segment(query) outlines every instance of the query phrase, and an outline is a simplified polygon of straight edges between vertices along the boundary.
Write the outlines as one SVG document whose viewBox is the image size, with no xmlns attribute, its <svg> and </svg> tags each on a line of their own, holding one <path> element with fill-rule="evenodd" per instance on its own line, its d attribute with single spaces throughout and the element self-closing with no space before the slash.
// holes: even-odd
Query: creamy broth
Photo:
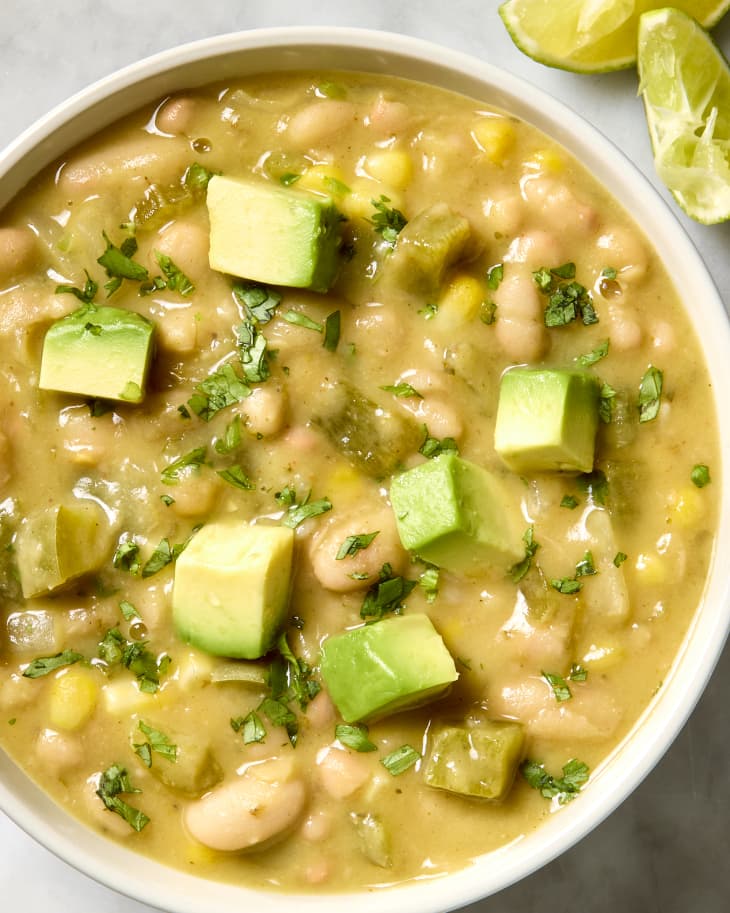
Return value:
<svg viewBox="0 0 730 913">
<path fill-rule="evenodd" d="M 519 760 L 542 764 L 555 780 L 569 761 L 582 761 L 593 777 L 659 690 L 700 600 L 715 535 L 719 462 L 710 383 L 700 350 L 666 270 L 630 218 L 565 151 L 529 125 L 484 104 L 413 83 L 353 73 L 281 73 L 182 94 L 127 118 L 61 160 L 31 184 L 3 214 L 0 231 L 0 474 L 3 483 L 0 636 L 0 744 L 55 799 L 94 828 L 153 858 L 208 878 L 295 890 L 341 890 L 445 874 L 533 829 L 572 795 L 543 796 L 520 768 L 502 801 L 477 800 L 426 784 L 425 771 L 440 726 L 518 721 L 526 738 Z M 261 708 L 273 689 L 262 678 L 275 656 L 236 664 L 182 642 L 171 621 L 175 559 L 197 529 L 220 522 L 279 526 L 308 495 L 322 510 L 295 527 L 292 589 L 283 630 L 311 685 L 308 701 L 285 696 L 293 737 Z M 339 276 L 327 293 L 276 286 L 270 317 L 255 326 L 266 342 L 269 375 L 203 418 L 191 404 L 200 384 L 228 364 L 242 380 L 238 328 L 251 317 L 233 277 L 210 269 L 205 182 L 212 173 L 327 196 L 345 217 Z M 449 693 L 367 725 L 372 751 L 356 751 L 334 737 L 341 720 L 320 673 L 322 643 L 363 623 L 361 608 L 381 577 L 416 582 L 395 606 L 399 615 L 428 615 L 460 673 Z M 426 439 L 493 474 L 533 555 L 520 572 L 513 560 L 486 562 L 477 577 L 436 569 L 403 549 L 389 498 L 392 478 L 430 459 Z M 495 451 L 494 433 L 501 376 L 514 365 L 574 370 L 582 368 L 600 379 L 602 411 L 593 472 L 513 472 Z M 80 307 L 82 297 L 141 314 L 153 323 L 156 342 L 144 399 L 137 405 L 39 389 L 41 355 L 48 327 Z M 43 594 L 23 597 L 16 570 L 35 518 L 61 504 L 100 504 L 109 530 L 90 546 L 103 552 L 92 570 Z M 467 222 L 468 239 L 428 284 L 394 268 L 405 222 L 442 203 Z M 271 838 L 243 853 L 220 836 L 242 779 L 260 774 L 276 784 Z M 533 274 L 545 269 L 552 289 L 572 281 L 582 285 L 598 319 L 546 327 L 547 301 Z M 139 246 L 129 257 L 148 271 L 147 279 L 124 278 L 107 302 L 100 256 L 132 236 Z M 126 770 L 131 786 L 118 796 L 150 819 L 139 831 L 101 802 L 99 777 L 114 764 Z M 639 387 L 652 365 L 664 381 L 655 418 L 639 422 Z M 199 760 L 186 783 L 160 751 L 160 735 Z M 155 251 L 167 255 L 195 289 L 153 287 L 164 268 Z M 408 744 L 416 762 L 395 776 L 381 761 Z M 346 538 L 379 532 L 349 557 L 335 558 Z M 58 669 L 29 678 L 35 659 L 59 655 Z M 695 466 L 709 466 L 710 487 L 692 483 Z M 124 660 L 124 648 L 147 655 L 146 669 Z M 341 322 L 338 339 L 323 334 L 337 311 Z M 250 742 L 253 712 L 266 732 Z M 575 277 L 548 273 L 572 261 Z M 575 800 L 591 801 L 590 778 Z"/>
</svg>

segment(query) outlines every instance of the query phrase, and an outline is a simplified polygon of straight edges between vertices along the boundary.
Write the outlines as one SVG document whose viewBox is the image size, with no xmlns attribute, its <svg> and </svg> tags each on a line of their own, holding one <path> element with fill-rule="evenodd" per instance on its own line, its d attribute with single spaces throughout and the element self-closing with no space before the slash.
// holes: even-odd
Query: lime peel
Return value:
<svg viewBox="0 0 730 913">
<path fill-rule="evenodd" d="M 676 8 L 666 8 L 645 13 L 639 23 L 638 56 L 640 84 L 657 173 L 685 212 L 698 222 L 710 225 L 730 219 L 730 69 L 720 50 L 696 21 Z"/>
</svg>

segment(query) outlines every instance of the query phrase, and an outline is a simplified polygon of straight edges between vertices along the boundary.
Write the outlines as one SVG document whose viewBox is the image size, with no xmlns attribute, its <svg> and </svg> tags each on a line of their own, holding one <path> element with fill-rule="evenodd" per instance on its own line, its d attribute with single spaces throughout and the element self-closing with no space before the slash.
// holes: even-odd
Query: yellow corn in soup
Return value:
<svg viewBox="0 0 730 913">
<path fill-rule="evenodd" d="M 208 878 L 287 890 L 335 891 L 447 873 L 535 828 L 570 801 L 591 801 L 592 778 L 660 689 L 700 600 L 713 544 L 720 477 L 713 399 L 700 350 L 667 272 L 636 225 L 568 153 L 529 125 L 488 105 L 409 82 L 353 73 L 278 73 L 183 93 L 128 117 L 59 160 L 21 193 L 0 220 L 0 590 L 0 744 L 47 792 L 86 824 L 152 858 Z"/>
</svg>

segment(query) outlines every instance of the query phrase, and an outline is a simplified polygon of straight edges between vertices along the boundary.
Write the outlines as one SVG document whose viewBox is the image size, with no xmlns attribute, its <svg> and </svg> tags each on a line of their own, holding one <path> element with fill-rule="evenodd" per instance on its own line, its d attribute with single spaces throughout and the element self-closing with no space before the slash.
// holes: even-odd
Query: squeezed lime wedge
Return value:
<svg viewBox="0 0 730 913">
<path fill-rule="evenodd" d="M 692 18 L 674 7 L 647 12 L 640 18 L 638 43 L 639 91 L 643 98 L 657 173 L 685 212 L 697 222 L 712 224 L 730 219 L 730 69 L 726 60 L 707 32 Z"/>
<path fill-rule="evenodd" d="M 640 15 L 663 5 L 651 0 L 507 0 L 498 10 L 513 41 L 521 51 L 542 64 L 578 72 L 601 72 L 627 68 L 636 63 L 638 22 Z M 712 28 L 730 8 L 730 0 L 676 0 L 673 6 L 694 16 L 703 27 Z"/>
</svg>

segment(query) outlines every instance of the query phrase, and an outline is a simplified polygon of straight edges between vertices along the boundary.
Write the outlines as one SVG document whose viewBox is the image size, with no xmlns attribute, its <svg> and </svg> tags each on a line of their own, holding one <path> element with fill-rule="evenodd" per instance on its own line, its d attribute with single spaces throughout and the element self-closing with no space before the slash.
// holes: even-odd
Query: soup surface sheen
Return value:
<svg viewBox="0 0 730 913">
<path fill-rule="evenodd" d="M 484 104 L 417 84 L 353 73 L 281 73 L 182 94 L 131 116 L 69 154 L 29 186 L 3 215 L 0 231 L 0 438 L 1 516 L 0 743 L 54 798 L 91 826 L 165 863 L 214 879 L 294 890 L 343 890 L 439 875 L 527 833 L 570 800 L 589 801 L 601 767 L 660 688 L 700 600 L 714 541 L 719 463 L 710 383 L 699 348 L 666 271 L 629 217 L 566 152 L 530 126 Z M 173 622 L 176 561 L 208 529 L 225 530 L 211 563 L 242 530 L 294 530 L 290 601 L 272 648 L 264 658 L 231 660 L 184 642 Z M 210 268 L 206 185 L 213 175 L 333 202 L 343 216 L 339 276 L 327 292 L 250 283 Z M 407 709 L 344 724 L 320 668 L 327 640 L 362 625 L 397 624 L 428 616 L 459 674 Z M 592 471 L 509 469 L 494 447 L 501 376 L 516 365 L 588 374 L 598 391 L 601 416 Z M 437 567 L 403 548 L 390 498 L 393 479 L 427 462 L 453 468 L 458 458 L 489 472 L 500 507 L 476 499 L 455 553 L 463 557 L 490 509 L 511 528 L 512 544 L 463 572 Z M 79 344 L 110 331 L 98 315 L 108 306 L 143 315 L 155 328 L 147 384 L 130 380 L 120 401 L 98 393 L 104 362 L 88 370 L 81 395 L 39 377 L 46 333 L 65 315 L 80 312 Z M 503 799 L 478 799 L 436 786 L 436 744 L 459 782 L 479 790 L 490 762 Z M 226 583 L 237 612 L 254 611 L 264 585 L 254 579 L 263 556 L 249 558 L 252 575 Z M 424 512 L 447 496 L 439 480 L 425 483 L 412 509 Z M 468 742 L 479 732 L 514 736 L 512 756 L 495 742 Z M 287 589 L 286 562 L 272 561 L 266 585 Z M 262 261 L 289 257 L 291 237 L 283 231 Z M 469 745 L 459 754 L 438 738 L 451 725 Z M 562 442 L 583 419 L 570 405 L 558 435 Z M 544 406 L 537 396 L 524 411 L 536 423 Z M 367 675 L 352 674 L 351 691 L 367 690 Z M 201 624 L 215 626 L 215 604 Z"/>
</svg>

